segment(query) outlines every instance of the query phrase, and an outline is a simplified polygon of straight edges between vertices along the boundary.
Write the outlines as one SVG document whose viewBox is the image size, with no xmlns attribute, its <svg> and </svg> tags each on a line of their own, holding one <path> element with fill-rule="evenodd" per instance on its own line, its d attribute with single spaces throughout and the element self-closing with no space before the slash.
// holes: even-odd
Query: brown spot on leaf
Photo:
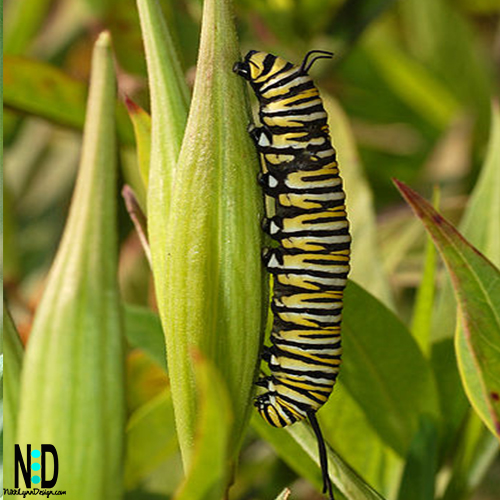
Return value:
<svg viewBox="0 0 500 500">
<path fill-rule="evenodd" d="M 497 402 L 500 401 L 500 395 L 496 392 L 492 391 L 490 394 L 491 398 L 495 401 Z"/>
<path fill-rule="evenodd" d="M 438 213 L 436 212 L 432 214 L 432 218 L 435 223 L 439 225 L 443 224 L 444 220 L 444 218 Z"/>
</svg>

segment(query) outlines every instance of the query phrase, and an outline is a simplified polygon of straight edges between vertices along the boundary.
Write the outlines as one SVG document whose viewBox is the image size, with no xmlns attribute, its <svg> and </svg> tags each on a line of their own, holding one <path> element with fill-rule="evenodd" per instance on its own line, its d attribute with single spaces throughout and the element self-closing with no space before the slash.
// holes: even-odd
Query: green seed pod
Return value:
<svg viewBox="0 0 500 500">
<path fill-rule="evenodd" d="M 250 120 L 243 82 L 231 70 L 240 56 L 229 0 L 206 0 L 204 4 L 200 49 L 193 97 L 187 126 L 175 173 L 166 244 L 166 272 L 164 276 L 154 276 L 157 283 L 161 280 L 165 299 L 159 303 L 166 339 L 168 363 L 178 434 L 185 467 L 189 465 L 198 415 L 195 381 L 190 354 L 193 348 L 203 353 L 217 369 L 228 387 L 234 419 L 231 431 L 230 455 L 237 453 L 249 415 L 263 327 L 263 299 L 265 288 L 260 257 L 261 239 L 262 196 L 256 181 L 259 161 L 246 129 Z"/>
<path fill-rule="evenodd" d="M 42 444 L 52 444 L 57 452 L 59 467 L 55 490 L 66 490 L 68 498 L 75 500 L 122 499 L 122 469 L 125 414 L 124 381 L 124 345 L 121 312 L 117 282 L 116 191 L 116 153 L 114 116 L 116 92 L 109 33 L 102 33 L 95 45 L 80 167 L 67 224 L 36 315 L 26 351 L 21 387 L 18 441 L 25 457 L 27 445 L 39 450 Z M 50 479 L 54 471 L 47 470 L 44 474 Z M 49 454 L 47 466 L 53 464 Z M 32 487 L 41 485 L 33 481 Z"/>
</svg>

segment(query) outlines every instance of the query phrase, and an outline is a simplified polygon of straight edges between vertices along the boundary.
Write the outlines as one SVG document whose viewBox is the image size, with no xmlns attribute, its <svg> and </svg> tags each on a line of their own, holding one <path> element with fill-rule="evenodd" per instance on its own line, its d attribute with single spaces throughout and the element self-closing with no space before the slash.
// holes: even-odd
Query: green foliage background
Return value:
<svg viewBox="0 0 500 500">
<path fill-rule="evenodd" d="M 494 265 L 500 266 L 500 118 L 497 104 L 500 55 L 500 3 L 496 0 L 233 0 L 242 55 L 249 49 L 270 51 L 297 63 L 310 48 L 335 51 L 334 61 L 316 63 L 312 73 L 324 96 L 348 194 L 349 217 L 353 227 L 353 280 L 346 293 L 344 363 L 340 383 L 319 417 L 331 449 L 329 458 L 338 498 L 435 499 L 492 499 L 500 496 L 500 466 L 497 441 L 478 416 L 491 427 L 476 377 L 482 371 L 471 361 L 475 349 L 464 341 L 463 329 L 475 338 L 470 322 L 456 328 L 457 308 L 447 274 L 421 224 L 407 208 L 390 178 L 397 177 L 429 198 L 436 187 L 435 205 Z M 119 97 L 116 110 L 120 186 L 126 183 L 134 188 L 140 207 L 147 210 L 144 165 L 149 159 L 149 122 L 146 113 L 134 130 L 123 102 L 125 94 L 148 112 L 163 106 L 163 100 L 150 101 L 154 86 L 148 79 L 138 9 L 134 0 L 5 0 L 4 37 L 4 287 L 14 322 L 25 345 L 67 215 L 79 161 L 93 41 L 102 29 L 110 30 L 115 57 Z M 271 429 L 254 415 L 243 439 L 238 468 L 231 468 L 224 443 L 231 442 L 230 402 L 218 369 L 203 359 L 196 364 L 200 397 L 195 456 L 184 479 L 165 359 L 165 350 L 150 268 L 122 200 L 118 197 L 119 278 L 127 343 L 126 376 L 127 419 L 123 485 L 125 499 L 182 498 L 219 498 L 232 477 L 229 499 L 274 499 L 288 486 L 294 499 L 321 498 L 315 444 L 305 426 L 282 430 Z M 203 3 L 199 0 L 159 1 L 189 90 L 194 86 Z M 15 422 L 16 413 L 8 399 L 20 388 L 10 380 L 5 402 L 6 422 Z M 179 151 L 179 142 L 165 129 L 162 141 L 167 152 Z M 494 321 L 479 333 L 488 335 L 495 332 Z M 5 328 L 5 338 L 16 334 L 10 321 Z M 454 344 L 457 350 L 467 393 L 460 378 Z M 240 100 L 234 113 L 246 121 Z M 185 117 L 174 122 L 180 137 Z M 6 366 L 9 362 L 10 339 L 5 345 Z M 481 316 L 484 306 L 475 303 L 473 309 Z M 23 361 L 16 347 L 16 367 Z M 498 363 L 498 352 L 486 356 Z"/>
</svg>

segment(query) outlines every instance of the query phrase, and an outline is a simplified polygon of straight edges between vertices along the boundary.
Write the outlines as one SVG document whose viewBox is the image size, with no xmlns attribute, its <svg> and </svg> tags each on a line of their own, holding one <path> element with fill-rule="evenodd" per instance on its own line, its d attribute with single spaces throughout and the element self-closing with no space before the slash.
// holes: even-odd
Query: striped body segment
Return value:
<svg viewBox="0 0 500 500">
<path fill-rule="evenodd" d="M 270 347 L 265 348 L 263 357 L 268 363 L 272 375 L 260 379 L 257 384 L 267 391 L 256 397 L 255 405 L 262 416 L 271 426 L 282 427 L 309 418 L 318 437 L 326 490 L 333 496 L 329 482 L 323 441 L 314 414 L 327 401 L 338 375 L 341 359 L 341 326 L 343 292 L 349 270 L 350 238 L 345 208 L 345 198 L 335 153 L 330 140 L 326 113 L 317 89 L 307 71 L 318 56 L 308 62 L 309 53 L 299 67 L 276 56 L 262 52 L 250 51 L 242 62 L 236 64 L 234 70 L 249 81 L 259 101 L 261 128 L 251 127 L 250 132 L 262 157 L 262 171 L 260 179 L 265 194 L 274 200 L 274 214 L 268 214 L 263 227 L 279 246 L 265 251 L 264 260 L 268 271 L 274 276 L 272 306 L 274 316 Z"/>
</svg>

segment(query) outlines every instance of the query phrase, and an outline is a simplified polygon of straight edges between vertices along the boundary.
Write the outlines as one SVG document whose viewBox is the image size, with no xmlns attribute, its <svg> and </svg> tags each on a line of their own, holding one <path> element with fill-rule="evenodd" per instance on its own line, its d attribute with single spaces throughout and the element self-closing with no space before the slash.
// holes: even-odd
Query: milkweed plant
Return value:
<svg viewBox="0 0 500 500">
<path fill-rule="evenodd" d="M 13 497 L 23 477 L 16 452 L 53 444 L 59 461 L 42 462 L 42 477 L 58 477 L 54 490 L 66 491 L 66 499 L 322 499 L 322 478 L 314 433 L 304 421 L 282 429 L 270 427 L 253 409 L 262 349 L 270 330 L 269 279 L 261 260 L 262 249 L 270 244 L 260 227 L 267 205 L 257 181 L 261 161 L 247 130 L 255 115 L 245 82 L 231 70 L 249 48 L 265 50 L 298 62 L 310 48 L 333 50 L 340 62 L 316 64 L 313 74 L 320 86 L 347 196 L 347 207 L 352 236 L 352 263 L 342 326 L 343 358 L 340 379 L 329 401 L 319 412 L 336 500 L 485 500 L 499 494 L 500 382 L 500 115 L 492 67 L 479 52 L 466 19 L 478 13 L 465 1 L 461 12 L 444 0 L 407 0 L 403 6 L 389 0 L 371 8 L 333 0 L 324 2 L 191 0 L 175 3 L 156 0 L 59 2 L 32 0 L 6 4 L 4 46 L 5 158 L 4 211 L 3 458 L 4 497 Z M 464 204 L 448 202 L 464 187 L 445 182 L 450 168 L 467 168 L 463 156 L 473 157 L 478 173 Z M 88 86 L 57 65 L 66 57 L 91 59 Z M 94 40 L 91 58 L 86 56 L 81 32 L 90 25 L 105 28 Z M 378 218 L 374 209 L 387 205 L 381 197 L 412 208 Z M 409 174 L 424 162 L 441 173 L 425 178 Z M 407 185 L 428 186 L 435 184 L 432 203 Z M 395 22 L 409 38 L 407 52 L 400 48 Z M 71 201 L 65 197 L 72 185 L 71 166 L 78 165 Z M 458 62 L 445 53 L 453 36 Z M 186 72 L 186 60 L 196 58 L 196 68 Z M 49 271 L 44 261 L 58 246 Z M 335 86 L 332 67 L 342 75 Z M 32 478 L 31 489 L 44 487 Z M 499 13 L 485 3 L 484 12 Z"/>
</svg>

